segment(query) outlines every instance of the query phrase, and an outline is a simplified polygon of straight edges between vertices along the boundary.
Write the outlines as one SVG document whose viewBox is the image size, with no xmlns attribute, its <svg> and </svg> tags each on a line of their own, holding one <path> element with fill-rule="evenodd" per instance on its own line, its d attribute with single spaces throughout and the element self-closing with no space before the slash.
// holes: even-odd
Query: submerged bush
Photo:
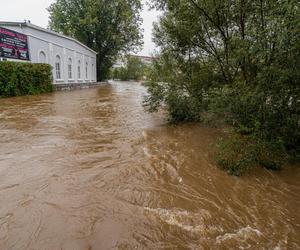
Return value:
<svg viewBox="0 0 300 250">
<path fill-rule="evenodd" d="M 252 135 L 243 135 L 233 132 L 227 139 L 221 138 L 217 144 L 218 150 L 216 155 L 216 159 L 219 166 L 233 175 L 240 175 L 251 168 L 256 166 L 260 166 L 264 167 L 268 169 L 276 170 L 280 170 L 286 161 L 288 157 L 282 141 L 268 141 L 262 140 Z"/>
<path fill-rule="evenodd" d="M 231 174 L 235 175 L 239 175 L 250 168 L 252 166 L 256 164 L 257 160 L 257 149 L 254 142 L 247 136 L 243 137 L 237 135 L 233 135 L 233 136 L 227 139 L 221 139 L 218 143 L 218 149 L 216 157 L 217 162 L 219 166 L 226 170 Z"/>
<path fill-rule="evenodd" d="M 149 91 L 144 103 L 150 112 L 162 107 L 169 111 L 170 121 L 202 121 L 225 125 L 233 128 L 233 136 L 219 143 L 218 164 L 233 174 L 239 174 L 248 169 L 258 165 L 272 169 L 279 169 L 288 159 L 287 155 L 294 156 L 300 156 L 300 64 L 299 1 L 294 0 L 248 1 L 225 1 L 219 0 L 209 1 L 194 1 L 152 0 L 153 6 L 163 11 L 163 15 L 154 27 L 154 40 L 160 48 L 159 60 L 153 65 L 146 84 Z"/>
<path fill-rule="evenodd" d="M 35 64 L 29 63 L 9 62 L 0 62 L 0 97 L 5 97 L 27 95 L 31 95 L 50 92 L 53 91 L 52 77 L 51 70 L 51 66 L 47 64 Z"/>
</svg>

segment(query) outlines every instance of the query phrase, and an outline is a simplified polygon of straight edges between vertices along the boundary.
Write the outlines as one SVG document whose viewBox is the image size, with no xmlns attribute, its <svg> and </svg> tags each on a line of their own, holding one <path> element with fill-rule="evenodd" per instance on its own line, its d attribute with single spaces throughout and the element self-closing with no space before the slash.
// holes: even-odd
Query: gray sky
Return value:
<svg viewBox="0 0 300 250">
<path fill-rule="evenodd" d="M 1 0 L 0 17 L 0 21 L 19 21 L 30 20 L 32 23 L 45 28 L 47 27 L 49 14 L 46 9 L 54 0 Z M 158 12 L 154 11 L 149 11 L 147 6 L 144 6 L 144 9 L 142 13 L 142 16 L 144 20 L 143 26 L 144 32 L 144 46 L 143 50 L 138 54 L 143 55 L 150 55 L 155 51 L 155 46 L 152 42 L 151 36 L 152 30 L 152 23 L 157 20 Z M 144 4 L 147 0 L 142 0 Z"/>
</svg>

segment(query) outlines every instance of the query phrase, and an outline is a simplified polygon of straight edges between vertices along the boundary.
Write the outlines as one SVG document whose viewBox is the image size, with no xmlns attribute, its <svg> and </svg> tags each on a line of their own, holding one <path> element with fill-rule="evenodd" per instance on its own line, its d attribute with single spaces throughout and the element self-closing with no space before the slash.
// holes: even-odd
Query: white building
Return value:
<svg viewBox="0 0 300 250">
<path fill-rule="evenodd" d="M 0 21 L 0 26 L 23 34 L 27 36 L 28 40 L 29 53 L 30 61 L 33 63 L 47 63 L 51 65 L 53 69 L 53 76 L 54 84 L 83 83 L 92 83 L 97 81 L 96 58 L 97 53 L 80 42 L 73 38 L 65 36 L 47 29 L 34 25 L 29 22 L 4 22 Z"/>
<path fill-rule="evenodd" d="M 117 60 L 112 67 L 115 68 L 119 68 L 126 67 L 127 63 L 126 63 L 124 58 L 118 58 Z"/>
<path fill-rule="evenodd" d="M 127 67 L 127 57 L 132 57 L 139 58 L 143 64 L 147 65 L 151 65 L 156 58 L 154 57 L 148 56 L 132 55 L 126 55 L 128 56 L 119 57 L 115 63 L 114 62 L 113 68 L 118 68 Z"/>
</svg>

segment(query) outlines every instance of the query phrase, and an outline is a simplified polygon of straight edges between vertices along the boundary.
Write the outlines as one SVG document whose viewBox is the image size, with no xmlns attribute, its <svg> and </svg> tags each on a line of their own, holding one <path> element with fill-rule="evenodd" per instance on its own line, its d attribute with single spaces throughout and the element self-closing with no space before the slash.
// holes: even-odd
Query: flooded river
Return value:
<svg viewBox="0 0 300 250">
<path fill-rule="evenodd" d="M 213 144 L 220 131 L 197 125 L 172 126 L 167 124 L 163 115 L 146 113 L 140 103 L 146 90 L 137 83 L 114 83 L 99 88 L 55 93 L 46 95 L 0 99 L 0 249 L 45 249 L 49 250 L 64 249 L 70 250 L 93 249 L 294 249 L 300 249 L 300 167 L 288 167 L 282 172 L 259 171 L 240 178 L 230 176 L 216 167 L 212 156 Z"/>
</svg>

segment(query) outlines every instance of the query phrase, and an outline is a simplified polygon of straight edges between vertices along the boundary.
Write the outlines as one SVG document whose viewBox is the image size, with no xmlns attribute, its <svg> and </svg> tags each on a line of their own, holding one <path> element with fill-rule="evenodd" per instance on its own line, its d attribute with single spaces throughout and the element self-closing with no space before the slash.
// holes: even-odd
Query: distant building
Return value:
<svg viewBox="0 0 300 250">
<path fill-rule="evenodd" d="M 155 59 L 155 57 L 146 56 L 132 55 L 127 55 L 130 57 L 135 57 L 140 59 L 142 63 L 146 64 L 147 65 L 153 64 L 152 63 Z M 121 57 L 117 59 L 117 60 L 113 66 L 113 68 L 117 68 L 126 67 L 127 65 L 126 55 L 125 57 Z"/>
<path fill-rule="evenodd" d="M 155 59 L 154 57 L 146 56 L 134 56 L 139 58 L 140 58 L 140 59 L 144 64 L 148 65 L 152 64 Z"/>
<path fill-rule="evenodd" d="M 81 83 L 89 83 L 97 81 L 96 64 L 96 57 L 97 53 L 74 38 L 68 37 L 50 30 L 34 25 L 29 22 L 6 22 L 0 21 L 0 27 L 2 27 L 23 34 L 27 36 L 28 42 L 29 61 L 33 63 L 46 63 L 51 65 L 53 69 L 53 74 L 54 84 Z M 16 55 L 25 57 L 25 52 L 21 50 Z M 7 58 L 7 60 L 16 60 Z M 9 45 L 8 48 L 4 47 L 4 49 L 9 49 Z M 2 55 L 3 53 L 3 47 L 2 49 Z"/>
<path fill-rule="evenodd" d="M 126 67 L 126 60 L 123 58 L 118 58 L 114 65 L 113 64 L 113 68 L 119 68 Z"/>
</svg>

